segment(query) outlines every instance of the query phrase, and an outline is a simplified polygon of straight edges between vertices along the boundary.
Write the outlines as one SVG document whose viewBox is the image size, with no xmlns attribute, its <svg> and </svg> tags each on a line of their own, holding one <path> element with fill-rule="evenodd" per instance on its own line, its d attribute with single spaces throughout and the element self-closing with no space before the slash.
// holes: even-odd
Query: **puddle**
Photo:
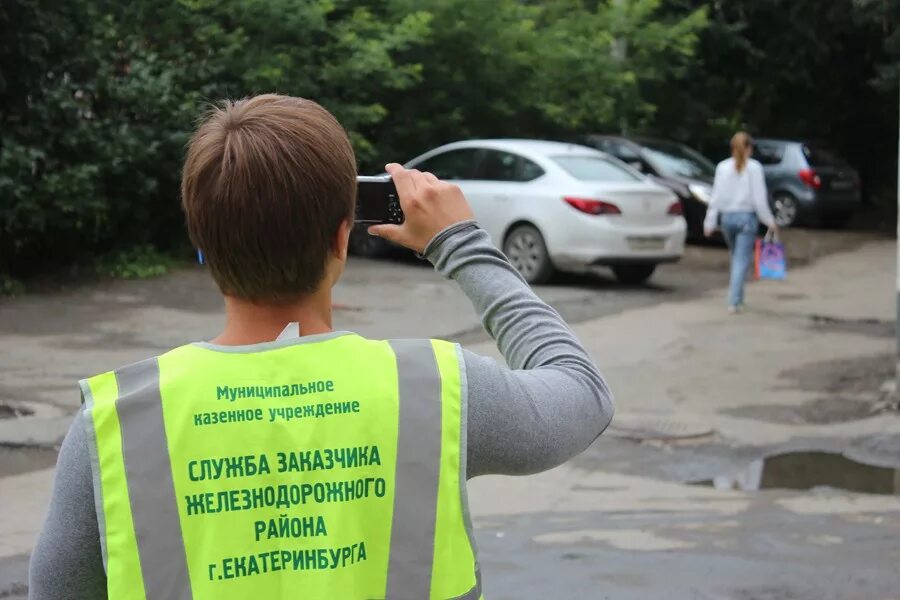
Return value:
<svg viewBox="0 0 900 600">
<path fill-rule="evenodd" d="M 35 447 L 14 447 L 0 446 L 0 477 L 6 477 L 25 473 L 51 467 L 55 465 L 58 453 L 55 449 Z"/>
<path fill-rule="evenodd" d="M 754 461 L 742 470 L 710 479 L 690 482 L 695 485 L 711 486 L 720 489 L 733 489 L 751 491 L 766 489 L 780 489 L 807 490 L 818 487 L 830 487 L 856 492 L 875 494 L 900 495 L 900 469 L 888 468 L 861 463 L 847 458 L 840 454 L 821 452 L 795 452 L 777 455 Z"/>
<path fill-rule="evenodd" d="M 20 418 L 21 417 L 34 415 L 34 410 L 24 406 L 12 406 L 4 403 L 0 403 L 0 419 Z"/>
<path fill-rule="evenodd" d="M 806 402 L 798 406 L 790 406 L 773 404 L 743 406 L 721 410 L 722 414 L 780 424 L 827 424 L 847 422 L 871 417 L 882 409 L 878 403 L 856 400 L 837 395 L 818 398 Z"/>
<path fill-rule="evenodd" d="M 894 321 L 884 321 L 876 319 L 845 319 L 822 315 L 810 315 L 810 322 L 813 329 L 840 332 L 854 333 L 874 337 L 894 337 L 896 334 Z"/>
</svg>

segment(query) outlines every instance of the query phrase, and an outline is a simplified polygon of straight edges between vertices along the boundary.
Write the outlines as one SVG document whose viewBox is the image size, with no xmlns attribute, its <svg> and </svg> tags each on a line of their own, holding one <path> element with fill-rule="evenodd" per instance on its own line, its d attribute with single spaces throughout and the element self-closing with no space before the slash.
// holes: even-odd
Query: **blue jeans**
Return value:
<svg viewBox="0 0 900 600">
<path fill-rule="evenodd" d="M 735 212 L 733 213 L 723 213 L 721 217 L 721 226 L 725 240 L 731 253 L 730 280 L 728 302 L 729 306 L 743 306 L 744 288 L 746 274 L 753 260 L 755 241 L 759 225 L 756 214 L 751 212 Z"/>
</svg>

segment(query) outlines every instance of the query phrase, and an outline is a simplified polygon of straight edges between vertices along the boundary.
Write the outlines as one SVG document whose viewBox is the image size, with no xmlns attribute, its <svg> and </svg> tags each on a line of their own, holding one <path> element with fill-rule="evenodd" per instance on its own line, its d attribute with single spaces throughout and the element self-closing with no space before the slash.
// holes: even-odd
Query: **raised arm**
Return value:
<svg viewBox="0 0 900 600">
<path fill-rule="evenodd" d="M 404 170 L 398 165 L 389 165 L 407 221 L 402 225 L 375 226 L 369 230 L 424 254 L 442 274 L 455 280 L 470 299 L 488 333 L 494 338 L 509 367 L 470 352 L 463 352 L 467 383 L 468 477 L 489 473 L 525 474 L 548 469 L 584 450 L 609 424 L 613 411 L 612 395 L 598 370 L 558 313 L 538 298 L 498 249 L 492 245 L 487 233 L 477 227 L 463 195 L 457 187 L 437 180 L 432 174 Z"/>
<path fill-rule="evenodd" d="M 455 280 L 471 301 L 485 329 L 495 340 L 509 367 L 491 358 L 464 351 L 468 396 L 468 450 L 467 473 L 469 477 L 490 473 L 525 474 L 549 469 L 582 452 L 608 426 L 613 414 L 613 400 L 611 392 L 587 353 L 557 312 L 537 297 L 499 250 L 493 246 L 487 234 L 470 221 L 452 226 L 440 234 L 428 247 L 426 255 L 440 273 Z"/>
</svg>

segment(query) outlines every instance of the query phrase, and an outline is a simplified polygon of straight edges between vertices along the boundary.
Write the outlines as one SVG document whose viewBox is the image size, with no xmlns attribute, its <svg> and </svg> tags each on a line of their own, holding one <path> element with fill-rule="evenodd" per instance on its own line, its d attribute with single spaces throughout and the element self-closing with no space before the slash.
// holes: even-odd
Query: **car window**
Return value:
<svg viewBox="0 0 900 600">
<path fill-rule="evenodd" d="M 756 144 L 753 155 L 762 165 L 773 165 L 781 163 L 784 155 L 784 146 L 776 145 Z"/>
<path fill-rule="evenodd" d="M 595 144 L 599 149 L 627 163 L 640 162 L 642 158 L 631 147 L 621 141 L 608 139 L 601 139 Z"/>
<path fill-rule="evenodd" d="M 472 178 L 479 151 L 475 148 L 463 148 L 465 149 L 452 150 L 433 156 L 415 165 L 416 170 L 432 172 L 438 179 L 446 180 L 469 179 Z"/>
<path fill-rule="evenodd" d="M 584 181 L 617 182 L 627 182 L 640 181 L 641 177 L 632 171 L 623 166 L 598 156 L 585 156 L 571 155 L 569 156 L 555 156 L 551 159 L 575 178 Z"/>
<path fill-rule="evenodd" d="M 666 176 L 678 176 L 691 178 L 704 177 L 713 177 L 715 172 L 715 165 L 699 153 L 681 144 L 665 142 L 653 142 L 644 144 L 644 156 L 656 171 Z"/>
<path fill-rule="evenodd" d="M 518 181 L 526 182 L 538 178 L 544 174 L 544 170 L 534 162 L 523 157 L 519 157 L 519 164 Z"/>
<path fill-rule="evenodd" d="M 492 150 L 485 151 L 485 153 L 477 177 L 479 179 L 498 181 L 516 181 L 517 160 L 518 156 L 507 152 Z"/>
<path fill-rule="evenodd" d="M 830 166 L 840 164 L 841 162 L 830 150 L 817 146 L 804 145 L 802 148 L 803 153 L 806 158 L 809 165 L 813 167 L 822 166 Z"/>
<path fill-rule="evenodd" d="M 494 181 L 525 182 L 535 179 L 543 174 L 543 169 L 533 162 L 518 155 L 508 152 L 496 150 L 485 150 L 476 178 L 486 180 Z"/>
<path fill-rule="evenodd" d="M 612 149 L 614 144 L 614 141 L 602 138 L 588 138 L 588 145 L 595 147 L 600 150 L 604 152 L 612 154 L 613 153 Z"/>
</svg>

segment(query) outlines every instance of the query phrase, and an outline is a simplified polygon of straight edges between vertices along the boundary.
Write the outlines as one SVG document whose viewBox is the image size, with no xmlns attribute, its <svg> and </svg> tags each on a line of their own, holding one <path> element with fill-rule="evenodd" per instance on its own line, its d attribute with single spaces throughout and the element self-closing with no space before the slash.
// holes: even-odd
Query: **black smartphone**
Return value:
<svg viewBox="0 0 900 600">
<path fill-rule="evenodd" d="M 358 193 L 357 197 L 355 222 L 368 225 L 389 223 L 394 224 L 401 224 L 405 221 L 395 186 L 389 174 L 381 176 L 357 176 Z"/>
</svg>

